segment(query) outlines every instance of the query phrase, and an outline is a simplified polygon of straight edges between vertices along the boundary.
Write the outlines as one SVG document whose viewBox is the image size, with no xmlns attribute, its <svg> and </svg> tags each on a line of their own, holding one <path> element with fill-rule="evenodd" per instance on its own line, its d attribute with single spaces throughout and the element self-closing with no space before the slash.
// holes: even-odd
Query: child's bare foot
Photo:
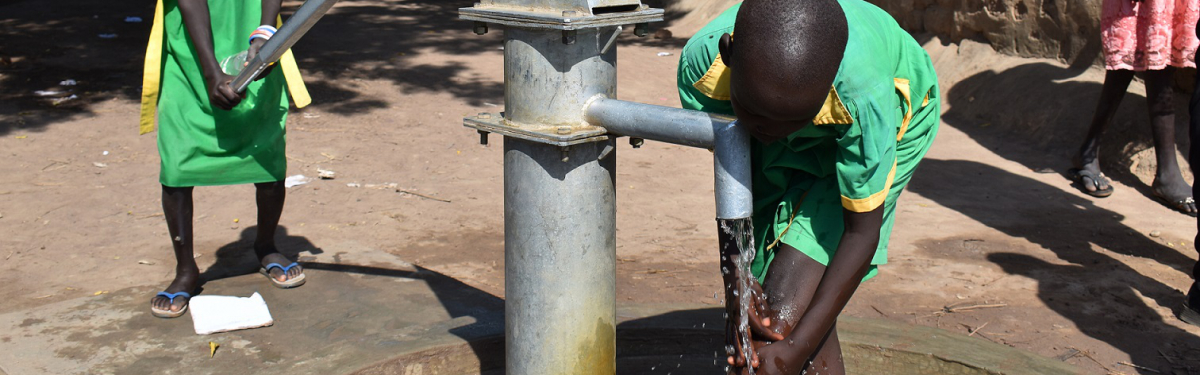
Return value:
<svg viewBox="0 0 1200 375">
<path fill-rule="evenodd" d="M 151 303 L 152 312 L 157 316 L 171 318 L 182 315 L 185 311 L 191 295 L 197 286 L 199 281 L 199 270 L 193 263 L 192 265 L 179 267 L 176 272 L 176 276 L 172 283 L 166 288 L 164 292 L 152 298 Z"/>
<path fill-rule="evenodd" d="M 1179 173 L 1168 173 L 1157 177 L 1152 185 L 1155 195 L 1171 208 L 1179 211 L 1190 216 L 1197 216 L 1197 207 L 1191 193 L 1192 189 L 1187 184 Z"/>
</svg>

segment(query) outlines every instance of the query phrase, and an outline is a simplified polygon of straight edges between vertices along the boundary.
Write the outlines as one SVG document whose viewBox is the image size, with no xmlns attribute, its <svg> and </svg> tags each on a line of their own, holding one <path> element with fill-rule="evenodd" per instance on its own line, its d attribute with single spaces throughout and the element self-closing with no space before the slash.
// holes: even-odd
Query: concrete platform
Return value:
<svg viewBox="0 0 1200 375">
<path fill-rule="evenodd" d="M 207 282 L 202 294 L 247 296 L 258 290 L 269 305 L 276 323 L 272 327 L 202 336 L 194 334 L 189 314 L 177 319 L 157 319 L 148 313 L 148 299 L 157 291 L 147 288 L 131 288 L 0 315 L 0 374 L 219 374 L 242 373 L 267 374 L 503 374 L 503 300 L 436 272 L 409 266 L 400 269 L 307 262 L 308 285 L 293 290 L 277 290 L 256 272 Z M 980 340 L 927 327 L 907 326 L 889 322 L 847 318 L 838 323 L 851 372 L 860 373 L 919 374 L 1062 374 L 1078 372 L 1065 364 Z M 722 347 L 722 311 L 711 306 L 629 305 L 618 307 L 618 374 L 721 374 L 723 367 L 716 352 Z M 214 357 L 209 357 L 209 341 L 221 344 Z"/>
<path fill-rule="evenodd" d="M 210 281 L 204 287 L 202 294 L 248 296 L 257 290 L 266 299 L 276 324 L 270 327 L 203 336 L 194 334 L 190 314 L 176 319 L 158 319 L 149 314 L 148 301 L 157 290 L 142 288 L 119 290 L 97 296 L 64 301 L 32 310 L 0 314 L 0 373 L 13 374 L 222 374 L 243 373 L 268 374 L 347 373 L 400 354 L 448 344 L 460 344 L 503 333 L 503 300 L 449 278 L 417 267 L 407 270 L 304 262 L 308 279 L 307 285 L 291 290 L 276 289 L 257 273 Z M 209 358 L 209 341 L 221 344 L 214 358 Z"/>
</svg>

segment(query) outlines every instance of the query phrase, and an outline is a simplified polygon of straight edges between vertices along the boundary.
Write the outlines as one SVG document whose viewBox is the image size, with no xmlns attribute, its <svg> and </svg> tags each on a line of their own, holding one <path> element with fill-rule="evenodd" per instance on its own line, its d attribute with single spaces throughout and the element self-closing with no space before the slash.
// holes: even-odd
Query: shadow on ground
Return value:
<svg viewBox="0 0 1200 375">
<path fill-rule="evenodd" d="M 474 106 L 503 102 L 503 83 L 475 72 L 461 60 L 421 58 L 428 53 L 467 57 L 499 53 L 502 41 L 502 27 L 481 37 L 472 33 L 472 23 L 458 19 L 457 8 L 473 6 L 474 0 L 404 0 L 400 1 L 344 1 L 338 4 L 293 48 L 313 98 L 313 108 L 340 114 L 358 114 L 386 108 L 391 104 L 375 97 L 356 82 L 363 80 L 384 80 L 392 82 L 401 93 L 446 92 Z M 55 12 L 47 12 L 40 1 L 20 0 L 0 4 L 0 87 L 0 136 L 19 131 L 38 131 L 53 123 L 95 114 L 95 104 L 110 100 L 137 101 L 140 97 L 144 54 L 154 10 L 154 2 L 102 2 L 71 0 L 56 2 Z M 687 38 L 635 37 L 629 27 L 620 43 L 666 48 L 681 48 Z M 666 7 L 666 22 L 652 24 L 650 33 L 683 17 L 686 11 L 678 5 L 682 0 L 649 0 L 651 6 Z M 284 3 L 284 19 L 302 3 L 291 0 Z M 141 22 L 131 23 L 124 21 L 128 16 L 141 17 Z M 66 79 L 76 80 L 76 86 L 59 86 Z M 36 91 L 55 91 L 54 95 L 38 96 Z M 130 123 L 130 133 L 137 127 Z"/>
<path fill-rule="evenodd" d="M 17 131 L 37 131 L 52 123 L 94 114 L 94 104 L 109 100 L 139 101 L 145 48 L 154 11 L 154 2 L 98 2 L 82 0 L 58 1 L 51 13 L 41 1 L 19 0 L 0 4 L 0 87 L 0 136 Z M 394 82 L 402 92 L 448 92 L 477 106 L 486 100 L 497 101 L 503 94 L 502 84 L 467 72 L 468 68 L 459 62 L 412 62 L 423 52 L 468 56 L 496 51 L 500 45 L 500 32 L 478 37 L 471 32 L 471 23 L 458 20 L 456 8 L 473 5 L 473 0 L 408 0 L 381 2 L 342 2 L 323 18 L 294 49 L 317 107 L 337 113 L 358 113 L 386 107 L 387 103 L 363 95 L 350 84 L 356 79 L 385 79 Z M 284 18 L 299 7 L 300 1 L 285 1 Z M 38 90 L 60 92 L 46 97 L 35 94 Z M 75 79 L 76 86 L 60 86 L 60 81 Z M 125 22 L 130 17 L 141 17 L 141 23 Z M 58 99 L 72 95 L 77 98 L 54 103 Z M 131 134 L 137 126 L 130 124 Z"/>
<path fill-rule="evenodd" d="M 983 146 L 1007 159 L 1015 161 L 1039 173 L 1057 172 L 1067 178 L 1067 170 L 1072 167 L 1071 160 L 1081 144 L 1091 122 L 1102 86 L 1099 82 L 1070 81 L 1081 74 L 1082 70 L 1065 68 L 1047 63 L 1028 63 L 999 72 L 985 71 L 960 81 L 948 90 L 945 99 L 949 105 L 942 117 L 944 122 L 962 131 Z M 1132 187 L 1149 199 L 1155 199 L 1151 187 L 1138 178 L 1154 175 L 1154 161 L 1146 99 L 1144 95 L 1127 93 L 1119 110 L 1101 139 L 1101 160 L 1106 176 Z M 1189 98 L 1180 92 L 1175 96 L 1177 145 L 1181 151 L 1189 148 L 1186 106 Z"/>
<path fill-rule="evenodd" d="M 1089 200 L 1035 180 L 972 161 L 926 159 L 908 189 L 1014 238 L 1022 238 L 1053 253 L 1049 256 L 1030 256 L 1027 251 L 991 252 L 986 258 L 1011 274 L 1024 276 L 1037 281 L 1039 298 L 1050 308 L 1073 322 L 1082 333 L 1104 342 L 1130 355 L 1132 363 L 1156 369 L 1170 368 L 1175 364 L 1163 361 L 1163 354 L 1184 358 L 1198 354 L 1192 348 L 1200 347 L 1200 338 L 1166 323 L 1155 309 L 1141 300 L 1143 296 L 1160 306 L 1176 309 L 1183 303 L 1183 293 L 1094 248 L 1099 247 L 1121 255 L 1142 258 L 1161 263 L 1185 274 L 1190 274 L 1194 261 L 1179 250 L 1151 240 L 1123 224 L 1123 215 L 1096 206 Z M 956 186 L 955 195 L 943 186 Z"/>
<path fill-rule="evenodd" d="M 334 263 L 311 260 L 326 252 L 304 237 L 290 235 L 286 226 L 279 226 L 276 236 L 277 246 L 284 255 L 299 262 L 306 272 L 318 277 L 297 291 L 316 289 L 326 298 L 323 303 L 345 307 L 345 311 L 316 310 L 303 312 L 304 321 L 323 321 L 340 316 L 357 317 L 359 312 L 351 310 L 384 310 L 405 311 L 404 305 L 412 301 L 398 301 L 382 295 L 362 297 L 363 293 L 337 289 L 357 287 L 352 283 L 348 285 L 343 281 L 330 284 L 322 282 L 322 277 L 329 282 L 328 272 L 346 275 L 390 278 L 399 281 L 423 281 L 452 320 L 466 318 L 471 324 L 448 326 L 446 332 L 465 340 L 482 365 L 489 366 L 503 358 L 502 344 L 498 352 L 495 342 L 478 339 L 502 333 L 504 300 L 444 274 L 425 268 L 406 264 L 393 268 L 374 265 L 342 264 L 337 255 L 333 255 Z M 217 281 L 258 273 L 260 265 L 254 253 L 253 246 L 257 226 L 243 228 L 239 239 L 220 247 L 214 254 L 216 261 L 202 272 L 201 295 L 206 285 L 216 289 L 229 289 L 229 284 Z M 375 316 L 366 314 L 356 320 L 365 320 L 345 325 L 357 327 L 347 330 L 352 332 L 382 325 L 403 331 L 406 325 L 387 321 L 395 318 L 384 315 Z M 275 290 L 271 292 L 281 293 L 273 307 L 286 309 L 306 306 L 304 301 L 289 301 L 288 290 Z M 347 337 L 335 328 L 306 333 L 333 339 Z M 385 328 L 375 328 L 377 337 L 363 340 L 379 339 L 385 341 L 387 336 L 394 333 Z M 252 276 L 264 285 L 269 285 L 267 280 Z M 436 331 L 437 326 L 428 328 Z M 305 252 L 311 255 L 301 256 Z"/>
<path fill-rule="evenodd" d="M 253 248 L 257 226 L 250 226 L 241 231 L 239 239 L 235 241 L 220 247 L 213 253 L 216 258 L 213 264 L 201 272 L 201 284 L 227 278 L 257 273 L 261 267 Z M 293 261 L 300 259 L 300 253 L 307 252 L 313 255 L 325 253 L 305 237 L 290 235 L 287 227 L 282 225 L 277 228 L 276 239 L 276 244 L 281 254 Z"/>
</svg>

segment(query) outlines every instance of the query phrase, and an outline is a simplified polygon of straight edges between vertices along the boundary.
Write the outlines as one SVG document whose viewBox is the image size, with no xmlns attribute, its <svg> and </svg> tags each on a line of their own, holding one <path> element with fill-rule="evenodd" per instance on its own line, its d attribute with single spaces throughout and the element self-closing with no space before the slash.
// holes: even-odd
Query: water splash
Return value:
<svg viewBox="0 0 1200 375">
<path fill-rule="evenodd" d="M 750 268 L 755 256 L 755 247 L 753 235 L 753 226 L 750 218 L 743 218 L 739 219 L 718 219 L 719 237 L 722 257 L 724 261 L 727 255 L 731 258 L 738 272 L 735 273 L 737 286 L 733 290 L 731 294 L 738 300 L 738 305 L 741 312 L 736 328 L 736 334 L 748 361 L 753 351 L 749 326 L 749 313 L 752 293 L 748 293 L 754 281 Z M 747 363 L 747 370 L 749 374 L 754 375 L 754 368 Z M 728 270 L 723 266 L 722 270 L 726 275 Z M 739 295 L 739 290 L 747 292 Z M 727 289 L 733 287 L 726 284 Z"/>
</svg>

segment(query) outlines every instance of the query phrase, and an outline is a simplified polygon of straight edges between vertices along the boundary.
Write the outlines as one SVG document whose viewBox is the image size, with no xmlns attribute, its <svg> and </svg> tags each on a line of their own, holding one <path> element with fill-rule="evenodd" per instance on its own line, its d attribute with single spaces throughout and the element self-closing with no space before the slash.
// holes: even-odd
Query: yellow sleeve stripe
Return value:
<svg viewBox="0 0 1200 375">
<path fill-rule="evenodd" d="M 909 80 L 901 78 L 894 78 L 896 90 L 900 92 L 905 102 L 906 107 L 906 111 L 903 118 L 900 129 L 897 136 L 897 141 L 900 141 L 903 137 L 912 118 L 912 104 L 910 92 L 910 85 Z"/>
<path fill-rule="evenodd" d="M 875 193 L 868 197 L 860 199 L 853 199 L 842 195 L 841 198 L 843 207 L 848 210 L 859 213 L 869 212 L 881 206 L 885 201 L 890 191 L 896 171 L 896 160 L 893 165 L 887 177 L 884 188 L 880 191 Z"/>
<path fill-rule="evenodd" d="M 163 40 L 163 9 L 162 0 L 158 0 L 157 3 L 145 59 L 139 123 L 139 135 L 155 131 L 155 118 L 160 87 Z"/>
<path fill-rule="evenodd" d="M 280 59 L 280 68 L 282 68 L 289 92 L 293 102 L 297 108 L 303 108 L 310 104 L 312 100 L 301 75 L 292 52 L 289 48 Z"/>
<path fill-rule="evenodd" d="M 297 108 L 303 108 L 310 104 L 312 100 L 301 75 L 292 51 L 289 48 L 280 59 L 280 68 L 282 68 L 286 83 L 293 102 Z M 277 25 L 282 27 L 282 22 L 281 17 L 277 17 Z"/>
</svg>

